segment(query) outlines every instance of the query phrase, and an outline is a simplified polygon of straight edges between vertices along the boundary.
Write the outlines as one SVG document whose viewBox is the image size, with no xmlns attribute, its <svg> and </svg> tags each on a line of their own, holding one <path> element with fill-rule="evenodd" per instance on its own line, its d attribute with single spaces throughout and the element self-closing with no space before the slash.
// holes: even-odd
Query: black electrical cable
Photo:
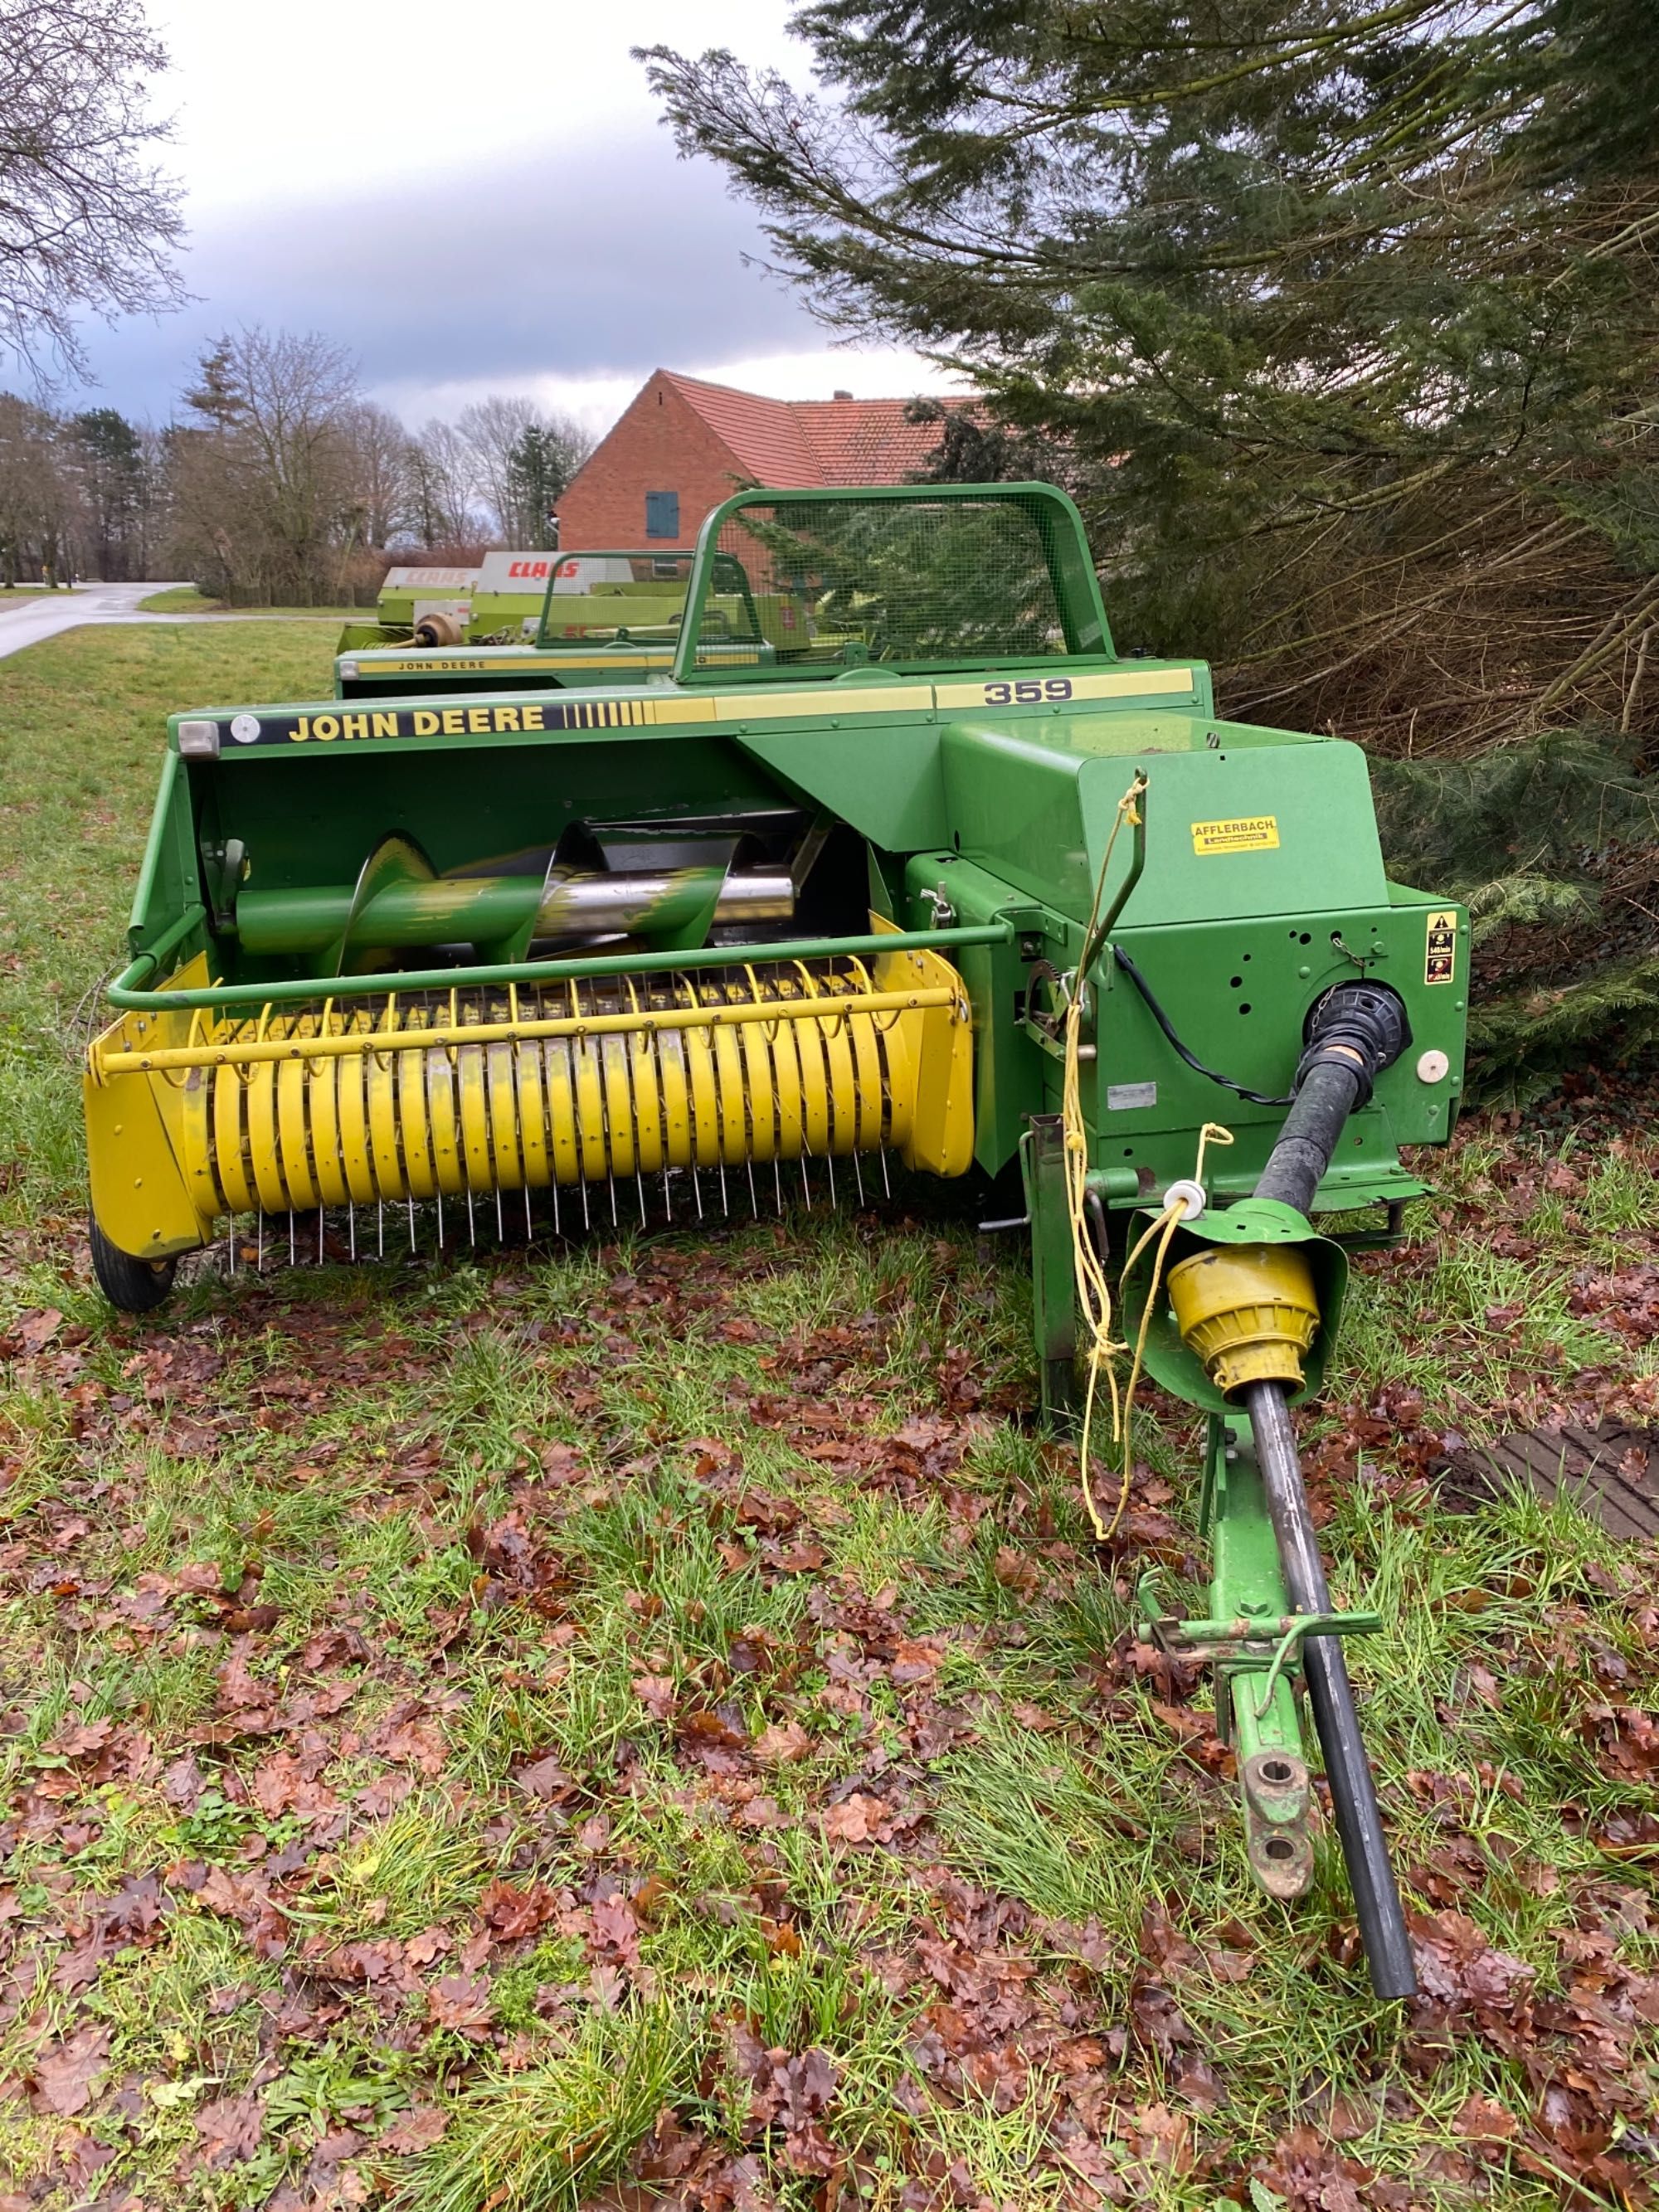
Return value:
<svg viewBox="0 0 1659 2212">
<path fill-rule="evenodd" d="M 1121 945 L 1113 945 L 1114 959 L 1136 988 L 1168 1042 L 1185 1064 L 1209 1080 L 1254 1104 L 1279 1107 L 1288 1106 L 1293 1103 L 1290 1096 L 1276 1097 L 1259 1093 L 1212 1070 L 1198 1059 L 1182 1041 L 1139 967 Z"/>
</svg>

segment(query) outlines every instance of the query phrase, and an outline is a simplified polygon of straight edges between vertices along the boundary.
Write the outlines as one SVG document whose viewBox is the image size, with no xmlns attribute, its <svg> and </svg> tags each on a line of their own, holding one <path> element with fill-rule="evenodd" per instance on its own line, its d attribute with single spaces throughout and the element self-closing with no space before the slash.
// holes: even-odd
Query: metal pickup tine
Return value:
<svg viewBox="0 0 1659 2212">
<path fill-rule="evenodd" d="M 437 1250 L 450 1246 L 449 1200 L 465 1205 L 466 1242 L 507 1239 L 508 1192 L 520 1192 L 526 1241 L 536 1236 L 535 1188 L 552 1184 L 555 1233 L 563 1234 L 560 1179 L 579 1185 L 583 1228 L 621 1227 L 623 1179 L 631 1177 L 641 1231 L 657 1217 L 674 1224 L 677 1178 L 687 1177 L 696 1220 L 731 1218 L 733 1172 L 741 1170 L 753 1218 L 761 1214 L 757 1165 L 770 1161 L 775 1212 L 786 1213 L 785 1173 L 799 1176 L 799 1205 L 817 1205 L 811 1152 L 822 1152 L 830 1205 L 840 1204 L 846 1187 L 832 1153 L 846 1151 L 860 1206 L 868 1194 L 858 1146 L 912 1121 L 923 1091 L 919 1036 L 903 1051 L 876 1045 L 911 1016 L 957 1006 L 960 988 L 925 975 L 884 992 L 860 959 L 756 957 L 746 949 L 740 963 L 708 958 L 719 978 L 696 968 L 556 977 L 534 992 L 425 988 L 389 994 L 378 1007 L 331 995 L 320 1017 L 268 1000 L 256 1020 L 204 1026 L 195 1054 L 216 1053 L 234 1073 L 234 1089 L 219 1091 L 210 1121 L 208 1173 L 226 1147 L 226 1188 L 251 1180 L 271 1199 L 291 1191 L 304 1205 L 269 1209 L 287 1215 L 289 1263 L 329 1257 L 327 1193 L 343 1185 L 346 1249 L 358 1258 L 357 1205 L 374 1204 L 374 1256 L 386 1258 L 386 1206 L 402 1207 L 409 1254 L 422 1242 L 416 1211 L 429 1205 Z M 812 1051 L 799 1030 L 832 1019 L 840 1056 Z M 489 1048 L 513 1044 L 513 1095 L 506 1097 Z M 298 1213 L 315 1210 L 316 1237 L 302 1231 Z M 352 1196 L 367 1177 L 379 1193 L 372 1200 Z M 184 1081 L 172 1046 L 166 1079 Z"/>
</svg>

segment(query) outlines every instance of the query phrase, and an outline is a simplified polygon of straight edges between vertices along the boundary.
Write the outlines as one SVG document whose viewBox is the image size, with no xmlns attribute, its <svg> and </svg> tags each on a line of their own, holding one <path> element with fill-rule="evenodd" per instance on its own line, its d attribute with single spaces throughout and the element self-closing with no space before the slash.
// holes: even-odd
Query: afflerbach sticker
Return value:
<svg viewBox="0 0 1659 2212">
<path fill-rule="evenodd" d="M 1430 985 L 1452 982 L 1455 977 L 1457 915 L 1455 910 L 1431 911 L 1426 919 L 1425 983 Z"/>
<path fill-rule="evenodd" d="M 1194 851 L 1199 856 L 1279 848 L 1280 842 L 1275 817 L 1255 817 L 1192 823 L 1191 827 Z"/>
</svg>

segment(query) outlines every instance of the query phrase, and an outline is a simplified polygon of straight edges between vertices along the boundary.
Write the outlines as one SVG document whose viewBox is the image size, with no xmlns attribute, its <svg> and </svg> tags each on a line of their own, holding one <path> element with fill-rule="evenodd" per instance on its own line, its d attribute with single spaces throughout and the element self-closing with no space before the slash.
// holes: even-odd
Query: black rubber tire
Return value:
<svg viewBox="0 0 1659 2212">
<path fill-rule="evenodd" d="M 147 1312 L 161 1305 L 172 1292 L 178 1266 L 177 1257 L 155 1263 L 131 1255 L 112 1244 L 94 1218 L 89 1218 L 89 1239 L 94 1273 L 105 1297 L 118 1310 L 131 1313 Z"/>
</svg>

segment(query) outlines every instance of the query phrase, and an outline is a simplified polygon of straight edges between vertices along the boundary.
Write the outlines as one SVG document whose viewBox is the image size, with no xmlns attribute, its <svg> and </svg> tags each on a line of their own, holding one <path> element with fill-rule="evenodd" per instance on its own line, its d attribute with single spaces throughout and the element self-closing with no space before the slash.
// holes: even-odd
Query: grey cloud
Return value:
<svg viewBox="0 0 1659 2212">
<path fill-rule="evenodd" d="M 160 323 L 129 322 L 89 345 L 108 403 L 162 419 L 209 336 L 242 320 L 324 331 L 358 356 L 369 385 L 647 370 L 657 364 L 739 356 L 823 343 L 795 296 L 741 262 L 760 242 L 751 215 L 727 199 L 713 169 L 677 161 L 664 134 L 649 130 L 602 148 L 557 146 L 463 176 L 392 188 L 367 178 L 360 193 L 219 222 L 200 210 L 185 276 L 201 304 Z"/>
</svg>

